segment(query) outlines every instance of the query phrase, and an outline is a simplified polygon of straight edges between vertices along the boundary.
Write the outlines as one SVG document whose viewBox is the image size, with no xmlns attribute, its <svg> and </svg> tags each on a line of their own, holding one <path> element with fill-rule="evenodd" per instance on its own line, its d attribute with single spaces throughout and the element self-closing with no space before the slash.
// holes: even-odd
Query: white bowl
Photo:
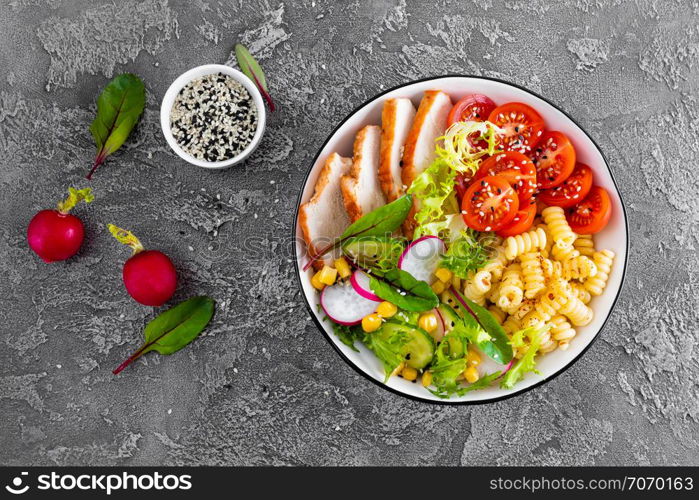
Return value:
<svg viewBox="0 0 699 500">
<path fill-rule="evenodd" d="M 541 384 L 557 375 L 573 364 L 585 351 L 599 334 L 610 314 L 620 292 L 625 271 L 628 248 L 628 229 L 625 210 L 612 174 L 602 153 L 590 136 L 567 115 L 548 101 L 525 89 L 503 81 L 482 77 L 447 76 L 417 81 L 388 90 L 363 104 L 340 123 L 323 145 L 309 171 L 299 198 L 299 206 L 312 196 L 316 179 L 327 156 L 333 151 L 351 158 L 354 137 L 357 131 L 368 124 L 380 124 L 383 100 L 393 97 L 409 97 L 417 107 L 424 90 L 439 89 L 449 93 L 454 102 L 468 94 L 479 93 L 487 95 L 498 104 L 514 101 L 520 101 L 533 106 L 545 120 L 547 129 L 560 131 L 570 138 L 575 147 L 578 160 L 592 167 L 596 182 L 609 192 L 614 207 L 609 225 L 594 237 L 598 249 L 611 249 L 616 255 L 606 289 L 602 295 L 594 298 L 590 304 L 595 314 L 594 320 L 587 326 L 577 328 L 577 334 L 566 351 L 557 350 L 539 357 L 537 367 L 541 374 L 530 373 L 511 390 L 505 390 L 496 385 L 445 400 L 434 396 L 418 383 L 409 382 L 399 377 L 392 377 L 385 385 L 383 370 L 375 355 L 357 342 L 358 353 L 339 341 L 319 306 L 319 295 L 310 282 L 312 271 L 303 272 L 302 267 L 307 260 L 306 250 L 298 220 L 298 207 L 294 231 L 296 246 L 296 271 L 309 312 L 319 328 L 344 359 L 360 373 L 388 390 L 413 399 L 437 403 L 456 404 L 469 404 L 489 402 L 513 396 Z"/>
<path fill-rule="evenodd" d="M 193 68 L 179 76 L 169 87 L 162 100 L 160 114 L 162 131 L 170 147 L 184 160 L 194 165 L 209 169 L 224 169 L 243 161 L 257 148 L 265 130 L 266 118 L 266 111 L 261 93 L 253 82 L 241 72 L 226 65 L 214 64 L 209 64 Z M 217 73 L 222 73 L 231 77 L 243 85 L 251 95 L 258 111 L 258 118 L 257 129 L 250 144 L 238 155 L 225 161 L 211 162 L 198 159 L 185 152 L 179 145 L 172 134 L 170 123 L 170 113 L 175 100 L 181 89 L 193 80 L 203 76 Z"/>
</svg>

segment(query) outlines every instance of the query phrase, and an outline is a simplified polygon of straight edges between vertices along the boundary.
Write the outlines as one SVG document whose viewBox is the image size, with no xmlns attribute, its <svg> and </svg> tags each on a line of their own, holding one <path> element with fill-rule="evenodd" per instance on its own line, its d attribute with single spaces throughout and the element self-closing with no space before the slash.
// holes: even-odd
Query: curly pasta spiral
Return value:
<svg viewBox="0 0 699 500">
<path fill-rule="evenodd" d="M 511 316 L 520 321 L 530 312 L 534 310 L 535 300 L 531 299 L 525 299 L 511 314 Z"/>
<path fill-rule="evenodd" d="M 562 276 L 562 267 L 561 262 L 552 260 L 547 258 L 542 258 L 541 261 L 542 270 L 545 278 L 549 279 Z"/>
<path fill-rule="evenodd" d="M 562 247 L 568 247 L 573 246 L 576 236 L 569 226 L 565 216 L 564 210 L 561 207 L 552 206 L 545 208 L 542 212 L 542 218 L 547 225 L 550 233 L 556 245 Z"/>
<path fill-rule="evenodd" d="M 549 288 L 539 299 L 535 305 L 535 309 L 539 314 L 543 321 L 548 321 L 561 307 L 567 303 L 572 292 L 570 285 L 564 279 L 558 278 L 552 282 Z"/>
<path fill-rule="evenodd" d="M 553 339 L 549 330 L 545 330 L 540 333 L 540 345 L 539 354 L 544 354 L 555 350 L 558 345 L 558 343 Z M 530 346 L 528 343 L 516 350 L 515 357 L 520 358 L 529 350 Z M 537 322 L 535 318 L 530 326 L 538 327 L 542 325 Z M 522 327 L 524 328 L 526 327 L 523 322 Z"/>
<path fill-rule="evenodd" d="M 581 280 L 590 277 L 594 277 L 597 272 L 597 267 L 593 261 L 589 258 L 584 256 L 580 256 L 567 260 L 562 263 L 562 277 L 567 280 L 575 279 L 579 279 Z"/>
<path fill-rule="evenodd" d="M 585 281 L 585 287 L 592 295 L 596 296 L 601 295 L 606 285 L 609 275 L 615 254 L 609 250 L 603 250 L 599 252 L 595 252 L 593 256 L 594 262 L 597 268 L 597 272 L 595 276 L 590 278 Z"/>
<path fill-rule="evenodd" d="M 491 273 L 487 271 L 478 271 L 469 279 L 465 283 L 463 291 L 466 297 L 480 305 L 485 305 L 485 295 L 491 290 Z"/>
<path fill-rule="evenodd" d="M 534 251 L 545 247 L 546 243 L 546 232 L 540 228 L 518 235 L 507 237 L 504 243 L 506 258 L 512 260 L 524 253 Z"/>
<path fill-rule="evenodd" d="M 501 278 L 507 263 L 507 258 L 505 254 L 505 249 L 502 245 L 495 247 L 491 255 L 490 261 L 485 264 L 480 270 L 491 272 L 492 281 L 495 282 L 500 280 Z"/>
<path fill-rule="evenodd" d="M 502 325 L 506 333 L 512 334 L 521 329 L 521 325 L 520 320 L 512 316 L 508 316 Z"/>
<path fill-rule="evenodd" d="M 580 254 L 588 257 L 592 257 L 595 252 L 594 243 L 592 235 L 579 235 L 576 239 L 573 246 Z"/>
<path fill-rule="evenodd" d="M 563 305 L 559 311 L 562 314 L 568 317 L 574 326 L 584 326 L 590 323 L 593 318 L 593 310 L 582 302 L 578 297 L 574 296 L 569 299 L 567 303 Z"/>
<path fill-rule="evenodd" d="M 536 229 L 542 229 L 546 235 L 546 241 L 545 245 L 541 248 L 541 252 L 544 257 L 548 257 L 551 253 L 552 248 L 553 244 L 553 240 L 550 232 L 547 225 L 542 222 L 533 224 Z"/>
<path fill-rule="evenodd" d="M 522 269 L 522 273 L 524 282 L 524 294 L 526 298 L 535 298 L 546 286 L 543 271 L 541 266 L 539 253 L 529 252 L 519 256 Z"/>
<path fill-rule="evenodd" d="M 561 315 L 557 315 L 552 317 L 549 322 L 551 337 L 558 342 L 559 349 L 566 350 L 569 346 L 570 340 L 576 335 L 576 331 L 567 320 L 565 316 Z"/>
<path fill-rule="evenodd" d="M 577 297 L 579 299 L 585 304 L 588 304 L 591 300 L 592 297 L 589 291 L 585 287 L 585 283 L 574 281 L 570 283 L 572 291 L 572 295 Z"/>
<path fill-rule="evenodd" d="M 517 308 L 522 302 L 524 295 L 524 285 L 522 277 L 522 270 L 520 264 L 514 263 L 507 267 L 503 275 L 499 288 L 499 294 L 497 304 L 501 309 L 510 312 Z"/>
<path fill-rule="evenodd" d="M 557 245 L 552 248 L 551 254 L 556 261 L 563 262 L 572 259 L 576 258 L 580 255 L 579 251 L 572 246 L 561 246 Z"/>
</svg>

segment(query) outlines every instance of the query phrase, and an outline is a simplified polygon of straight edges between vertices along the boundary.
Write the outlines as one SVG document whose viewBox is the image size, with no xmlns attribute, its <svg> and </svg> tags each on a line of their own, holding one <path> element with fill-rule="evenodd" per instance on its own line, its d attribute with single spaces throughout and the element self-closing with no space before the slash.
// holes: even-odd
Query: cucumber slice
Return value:
<svg viewBox="0 0 699 500">
<path fill-rule="evenodd" d="M 441 302 L 451 308 L 456 313 L 459 318 L 464 318 L 464 312 L 463 307 L 461 304 L 456 298 L 451 291 L 447 290 L 441 294 L 440 298 Z"/>
<path fill-rule="evenodd" d="M 447 334 L 454 327 L 457 322 L 461 321 L 461 318 L 453 307 L 443 303 L 438 306 L 439 311 L 443 315 L 445 322 L 445 331 Z M 462 357 L 466 354 L 466 350 L 467 346 L 458 338 L 449 335 L 445 335 L 444 339 L 447 343 L 449 347 L 449 354 L 454 359 Z"/>
<path fill-rule="evenodd" d="M 342 247 L 343 253 L 362 267 L 372 267 L 382 260 L 395 258 L 396 263 L 403 249 L 400 240 L 389 237 L 376 236 L 372 237 L 359 237 L 349 239 Z"/>
<path fill-rule="evenodd" d="M 407 365 L 418 370 L 425 368 L 431 361 L 434 355 L 435 349 L 435 343 L 431 336 L 423 329 L 395 320 L 390 320 L 383 325 L 380 331 L 375 333 L 380 335 L 382 340 L 388 341 L 396 334 L 406 335 L 408 339 L 407 342 L 400 346 L 400 353 L 404 358 Z"/>
</svg>

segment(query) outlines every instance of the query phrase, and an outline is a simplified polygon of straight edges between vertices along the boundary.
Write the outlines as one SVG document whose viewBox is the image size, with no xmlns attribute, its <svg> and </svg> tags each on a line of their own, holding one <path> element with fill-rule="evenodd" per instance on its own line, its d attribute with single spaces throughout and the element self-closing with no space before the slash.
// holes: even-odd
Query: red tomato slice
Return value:
<svg viewBox="0 0 699 500">
<path fill-rule="evenodd" d="M 566 217 L 571 228 L 576 234 L 593 234 L 602 230 L 608 224 L 611 214 L 611 201 L 609 195 L 605 189 L 595 185 L 591 189 L 583 201 L 572 207 L 567 210 Z"/>
<path fill-rule="evenodd" d="M 486 96 L 481 94 L 472 94 L 463 98 L 456 103 L 451 110 L 448 116 L 448 126 L 459 121 L 482 121 L 486 120 L 491 112 L 496 106 L 494 102 Z"/>
<path fill-rule="evenodd" d="M 474 178 L 477 179 L 489 176 L 498 175 L 505 178 L 515 189 L 522 204 L 532 196 L 537 186 L 536 179 L 536 168 L 529 158 L 520 153 L 513 151 L 508 151 L 494 155 L 484 160 Z"/>
<path fill-rule="evenodd" d="M 516 214 L 519 206 L 519 200 L 515 191 L 505 178 L 498 176 L 489 176 L 478 180 L 470 186 L 463 197 L 461 206 L 463 219 L 466 225 L 478 231 L 497 231 L 510 223 Z"/>
<path fill-rule="evenodd" d="M 549 206 L 558 206 L 563 208 L 567 208 L 576 204 L 586 197 L 592 187 L 593 179 L 593 174 L 591 168 L 586 165 L 581 163 L 577 163 L 571 175 L 560 185 L 550 189 L 542 190 L 539 195 L 539 199 Z"/>
<path fill-rule="evenodd" d="M 575 167 L 576 157 L 575 151 L 571 143 L 567 137 L 560 132 L 554 131 L 547 131 L 541 136 L 541 140 L 534 150 L 531 156 L 534 164 L 537 170 L 537 178 L 539 189 L 548 189 L 562 184 L 570 175 Z"/>
<path fill-rule="evenodd" d="M 535 199 L 530 199 L 523 203 L 524 207 L 521 206 L 512 220 L 507 226 L 497 232 L 498 235 L 504 238 L 520 234 L 528 230 L 532 225 L 537 213 L 537 205 Z"/>
<path fill-rule="evenodd" d="M 504 129 L 504 134 L 500 140 L 500 147 L 505 150 L 517 151 L 525 154 L 529 153 L 538 142 L 544 128 L 544 120 L 534 109 L 525 104 L 517 102 L 511 102 L 495 108 L 489 115 L 488 120 L 489 121 Z"/>
</svg>

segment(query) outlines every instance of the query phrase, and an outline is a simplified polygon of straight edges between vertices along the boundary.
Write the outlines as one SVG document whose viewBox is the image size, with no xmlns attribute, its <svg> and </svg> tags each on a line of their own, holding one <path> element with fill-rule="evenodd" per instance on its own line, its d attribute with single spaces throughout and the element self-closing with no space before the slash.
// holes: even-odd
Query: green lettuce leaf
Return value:
<svg viewBox="0 0 699 500">
<path fill-rule="evenodd" d="M 460 236 L 451 242 L 446 252 L 440 265 L 444 268 L 449 269 L 455 275 L 462 279 L 467 279 L 470 275 L 472 271 L 475 271 L 484 266 L 488 261 L 490 253 L 488 246 L 484 243 L 485 239 L 479 239 L 475 231 L 470 228 L 461 232 Z"/>
<path fill-rule="evenodd" d="M 525 343 L 525 336 L 529 341 L 529 348 L 522 358 L 517 361 L 505 375 L 499 385 L 504 389 L 512 389 L 516 383 L 523 379 L 526 373 L 532 372 L 540 374 L 536 367 L 535 358 L 540 348 L 544 332 L 549 328 L 545 327 L 540 329 L 532 328 L 523 329 L 514 334 L 511 341 L 513 348 L 522 347 Z"/>
<path fill-rule="evenodd" d="M 380 361 L 384 369 L 385 376 L 384 383 L 388 381 L 391 375 L 400 364 L 405 360 L 401 352 L 401 347 L 410 340 L 403 332 L 396 332 L 387 339 L 382 338 L 377 332 L 363 334 L 363 342 L 376 356 Z"/>
</svg>

